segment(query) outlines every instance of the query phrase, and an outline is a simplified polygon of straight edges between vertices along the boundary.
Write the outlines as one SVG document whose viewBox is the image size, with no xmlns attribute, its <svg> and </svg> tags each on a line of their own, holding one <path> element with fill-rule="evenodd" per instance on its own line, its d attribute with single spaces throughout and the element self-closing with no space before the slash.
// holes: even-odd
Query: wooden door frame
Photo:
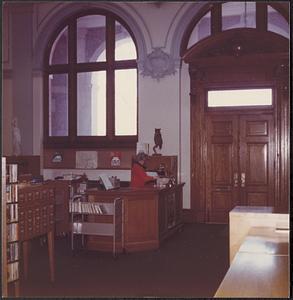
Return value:
<svg viewBox="0 0 293 300">
<path fill-rule="evenodd" d="M 227 57 L 223 60 L 219 59 L 208 59 L 206 58 L 193 60 L 189 65 L 189 69 L 191 81 L 190 93 L 191 107 L 190 111 L 191 169 L 190 177 L 191 179 L 191 211 L 193 222 L 206 222 L 205 191 L 205 185 L 207 150 L 205 122 L 205 89 L 209 87 L 235 87 L 271 86 L 274 91 L 274 99 L 276 100 L 274 104 L 275 128 L 275 145 L 276 149 L 275 164 L 275 206 L 277 212 L 288 212 L 289 204 L 289 128 L 289 64 L 288 53 L 274 53 L 276 54 L 251 55 L 244 57 Z M 235 70 L 237 69 L 239 79 L 235 79 Z M 196 156 L 196 160 L 192 159 Z"/>
</svg>

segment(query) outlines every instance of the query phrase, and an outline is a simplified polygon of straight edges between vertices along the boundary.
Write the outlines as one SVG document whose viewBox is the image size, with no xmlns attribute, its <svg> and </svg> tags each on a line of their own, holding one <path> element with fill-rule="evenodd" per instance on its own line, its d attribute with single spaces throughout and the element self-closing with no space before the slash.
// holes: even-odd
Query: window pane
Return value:
<svg viewBox="0 0 293 300">
<path fill-rule="evenodd" d="M 116 70 L 115 73 L 115 135 L 137 135 L 137 69 L 128 69 L 126 70 Z"/>
<path fill-rule="evenodd" d="M 97 71 L 95 72 L 91 72 L 79 73 L 77 79 L 77 136 L 106 136 L 106 71 Z"/>
<path fill-rule="evenodd" d="M 222 30 L 227 30 L 227 29 L 247 27 L 252 28 L 256 28 L 256 9 L 255 2 L 229 2 L 222 4 Z"/>
<path fill-rule="evenodd" d="M 68 62 L 68 27 L 65 27 L 60 33 L 54 42 L 52 46 L 50 55 L 49 62 L 50 65 L 57 64 L 67 64 Z"/>
<path fill-rule="evenodd" d="M 115 24 L 115 60 L 116 60 L 138 59 L 137 58 L 136 48 L 132 38 L 129 33 L 120 23 L 116 21 Z"/>
<path fill-rule="evenodd" d="M 67 74 L 50 74 L 49 77 L 49 136 L 68 136 L 68 78 Z"/>
<path fill-rule="evenodd" d="M 105 56 L 106 39 L 105 38 L 105 16 L 99 15 L 92 15 L 83 17 L 77 19 L 77 63 L 88 62 L 94 62 L 105 61 L 106 57 Z"/>
<path fill-rule="evenodd" d="M 272 105 L 272 89 L 249 89 L 245 90 L 222 90 L 208 91 L 208 107 L 215 107 L 250 106 Z"/>
<path fill-rule="evenodd" d="M 268 4 L 268 31 L 271 31 L 283 36 L 289 39 L 289 27 L 288 23 L 284 17 L 277 11 L 270 6 Z"/>
<path fill-rule="evenodd" d="M 187 49 L 188 48 L 189 48 L 196 43 L 211 34 L 211 12 L 209 12 L 205 15 L 204 15 L 196 25 L 191 34 L 189 40 Z"/>
</svg>

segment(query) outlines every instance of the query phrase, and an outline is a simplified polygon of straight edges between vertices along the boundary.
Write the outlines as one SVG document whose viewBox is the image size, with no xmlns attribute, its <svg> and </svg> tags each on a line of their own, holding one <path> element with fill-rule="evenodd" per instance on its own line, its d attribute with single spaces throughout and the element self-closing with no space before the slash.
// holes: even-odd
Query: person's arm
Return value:
<svg viewBox="0 0 293 300">
<path fill-rule="evenodd" d="M 155 179 L 155 178 L 151 176 L 148 176 L 142 167 L 136 164 L 135 164 L 132 169 L 132 174 L 133 180 L 137 183 L 138 183 L 143 186 L 144 184 L 148 182 L 156 180 Z"/>
</svg>

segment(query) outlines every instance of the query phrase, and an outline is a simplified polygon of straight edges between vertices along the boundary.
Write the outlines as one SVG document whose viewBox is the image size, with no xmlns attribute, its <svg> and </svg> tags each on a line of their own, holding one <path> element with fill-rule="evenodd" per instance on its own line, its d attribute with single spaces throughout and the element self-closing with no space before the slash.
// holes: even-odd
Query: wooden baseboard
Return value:
<svg viewBox="0 0 293 300">
<path fill-rule="evenodd" d="M 194 210 L 190 209 L 183 209 L 182 212 L 183 223 L 195 223 L 196 221 L 194 213 Z"/>
<path fill-rule="evenodd" d="M 183 223 L 206 223 L 205 214 L 205 212 L 204 211 L 200 211 L 198 212 L 192 209 L 183 209 L 182 211 L 182 215 Z"/>
</svg>

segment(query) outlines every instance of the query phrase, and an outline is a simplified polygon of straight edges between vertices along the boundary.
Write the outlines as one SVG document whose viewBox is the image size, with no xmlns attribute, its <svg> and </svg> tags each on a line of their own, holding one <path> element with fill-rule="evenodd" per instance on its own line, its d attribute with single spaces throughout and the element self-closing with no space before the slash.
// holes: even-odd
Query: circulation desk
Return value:
<svg viewBox="0 0 293 300">
<path fill-rule="evenodd" d="M 124 244 L 121 240 L 117 247 L 118 252 L 122 252 L 124 247 L 125 252 L 131 252 L 158 249 L 161 242 L 182 228 L 182 190 L 184 183 L 180 183 L 172 187 L 160 188 L 153 187 L 133 188 L 129 187 L 112 190 L 104 191 L 96 189 L 88 189 L 86 192 L 89 202 L 109 202 L 120 196 L 123 200 L 124 206 L 123 222 Z M 90 250 L 112 251 L 112 239 L 108 237 L 98 236 L 87 236 L 86 243 L 86 248 Z M 109 216 L 97 215 L 91 217 L 91 221 L 95 221 L 98 223 L 103 223 L 112 222 Z"/>
</svg>

